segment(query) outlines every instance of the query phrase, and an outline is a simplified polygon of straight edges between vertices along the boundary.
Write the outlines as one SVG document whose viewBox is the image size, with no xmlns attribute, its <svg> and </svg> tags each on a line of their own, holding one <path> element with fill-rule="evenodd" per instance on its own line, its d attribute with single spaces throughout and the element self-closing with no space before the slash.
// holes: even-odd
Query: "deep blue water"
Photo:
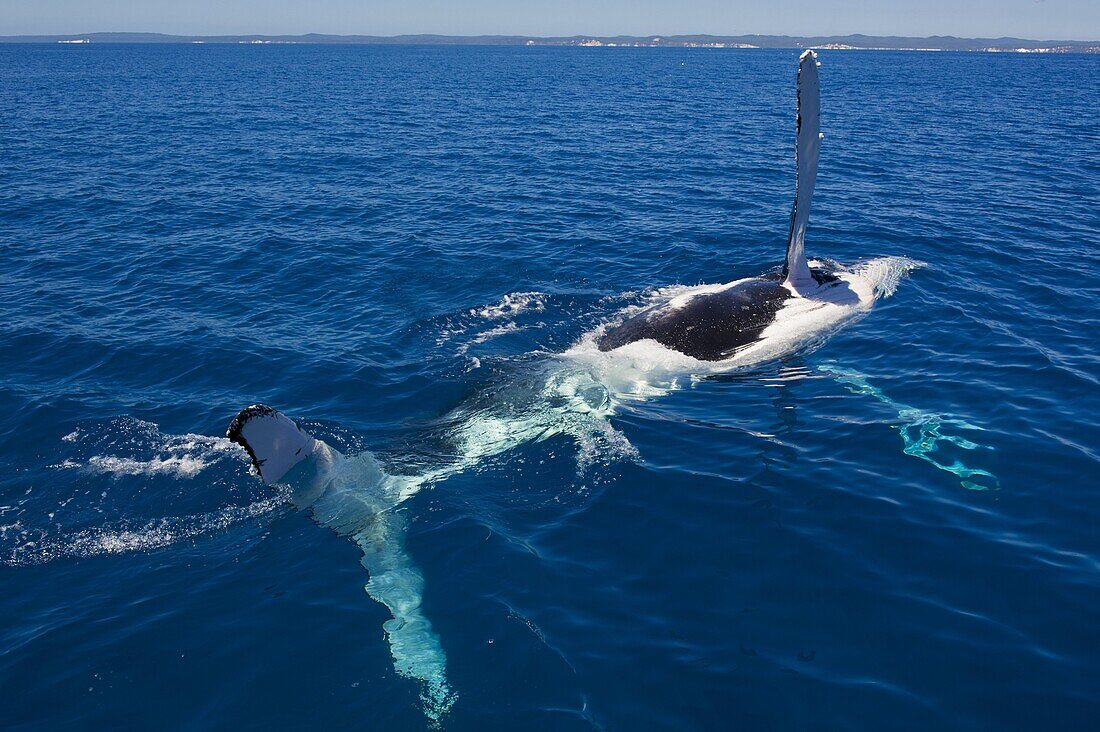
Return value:
<svg viewBox="0 0 1100 732">
<path fill-rule="evenodd" d="M 397 673 L 383 627 L 391 613 L 367 594 L 358 545 L 250 476 L 244 453 L 217 438 L 240 407 L 272 403 L 345 452 L 377 454 L 390 471 L 419 474 L 455 460 L 449 436 L 540 383 L 554 357 L 659 286 L 727 281 L 773 268 L 782 260 L 793 186 L 794 51 L 620 50 L 413 47 L 95 46 L 0 46 L 0 727 L 7 729 L 422 729 L 431 724 L 419 681 Z M 422 607 L 444 651 L 450 709 L 437 719 L 444 729 L 1089 729 L 1100 714 L 1100 354 L 1100 108 L 1100 56 L 822 52 L 823 150 L 807 249 L 842 262 L 900 255 L 924 262 L 871 312 L 818 347 L 733 374 L 679 380 L 669 392 L 619 405 L 602 430 L 560 432 L 469 463 L 399 505 L 404 555 L 423 577 Z"/>
</svg>

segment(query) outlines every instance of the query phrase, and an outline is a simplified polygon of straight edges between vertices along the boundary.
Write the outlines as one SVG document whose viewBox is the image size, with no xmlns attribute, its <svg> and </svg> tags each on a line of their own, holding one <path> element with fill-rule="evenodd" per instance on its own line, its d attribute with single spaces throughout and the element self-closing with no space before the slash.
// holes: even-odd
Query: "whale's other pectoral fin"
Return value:
<svg viewBox="0 0 1100 732">
<path fill-rule="evenodd" d="M 305 458 L 312 457 L 313 473 L 297 472 L 288 479 L 294 489 L 292 500 L 302 508 L 309 508 L 315 521 L 340 535 L 352 538 L 363 552 L 362 563 L 370 575 L 365 590 L 375 600 L 387 607 L 393 616 L 384 625 L 397 673 L 420 682 L 425 714 L 435 727 L 456 699 L 446 680 L 446 659 L 438 637 L 421 610 L 424 586 L 423 575 L 404 551 L 405 519 L 396 507 L 422 484 L 422 480 L 390 476 L 369 452 L 347 458 L 318 439 L 312 438 L 281 412 L 265 405 L 253 405 L 240 412 L 229 425 L 226 437 L 245 448 L 257 473 L 269 485 L 280 481 Z"/>
<path fill-rule="evenodd" d="M 299 428 L 295 422 L 278 410 L 259 403 L 243 410 L 231 421 L 225 437 L 245 448 L 251 459 L 254 468 L 266 484 L 270 485 L 279 481 L 297 464 L 312 454 L 317 445 L 317 441 Z"/>
<path fill-rule="evenodd" d="M 421 695 L 426 716 L 437 723 L 450 708 L 456 697 L 446 681 L 446 658 L 438 636 L 421 610 L 424 587 L 423 575 L 404 550 L 405 517 L 397 510 L 387 510 L 378 514 L 353 537 L 363 552 L 362 562 L 370 577 L 365 588 L 370 597 L 387 607 L 393 616 L 384 626 L 397 674 L 421 682 Z"/>
<path fill-rule="evenodd" d="M 797 84 L 796 185 L 795 201 L 792 209 L 786 261 L 783 273 L 784 281 L 795 289 L 816 286 L 805 256 L 804 240 L 816 178 L 821 138 L 820 127 L 820 100 L 817 57 L 815 51 L 807 50 L 800 57 Z"/>
</svg>

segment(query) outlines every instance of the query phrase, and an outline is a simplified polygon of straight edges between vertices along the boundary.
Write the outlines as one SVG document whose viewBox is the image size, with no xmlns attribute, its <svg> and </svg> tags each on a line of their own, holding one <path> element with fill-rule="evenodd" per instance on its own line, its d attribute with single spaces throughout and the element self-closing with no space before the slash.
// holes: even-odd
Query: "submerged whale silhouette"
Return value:
<svg viewBox="0 0 1100 732">
<path fill-rule="evenodd" d="M 891 294 L 901 276 L 916 264 L 901 258 L 874 259 L 854 268 L 805 259 L 804 238 L 816 175 L 820 142 L 818 66 L 815 52 L 806 50 L 799 59 L 795 197 L 783 272 L 721 284 L 659 290 L 648 307 L 630 310 L 582 337 L 571 349 L 543 360 L 540 366 L 475 403 L 460 407 L 447 417 L 452 459 L 414 475 L 390 474 L 371 452 L 348 457 L 301 430 L 293 420 L 267 405 L 253 405 L 241 411 L 230 423 L 226 436 L 249 452 L 255 472 L 268 484 L 291 483 L 294 503 L 310 510 L 315 520 L 358 543 L 369 575 L 366 592 L 392 612 L 385 628 L 397 672 L 420 683 L 426 716 L 437 723 L 456 698 L 446 679 L 446 658 L 437 634 L 421 611 L 424 579 L 403 549 L 404 521 L 397 507 L 415 492 L 518 445 L 568 433 L 579 440 L 628 445 L 607 420 L 624 401 L 654 397 L 675 388 L 678 376 L 722 372 L 770 360 L 819 343 L 838 326 L 869 310 L 878 298 Z"/>
</svg>

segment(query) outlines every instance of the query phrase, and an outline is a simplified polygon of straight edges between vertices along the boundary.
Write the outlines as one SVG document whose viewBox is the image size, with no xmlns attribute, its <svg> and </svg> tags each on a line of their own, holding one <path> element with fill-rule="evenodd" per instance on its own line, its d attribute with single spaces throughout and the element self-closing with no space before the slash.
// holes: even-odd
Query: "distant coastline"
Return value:
<svg viewBox="0 0 1100 732">
<path fill-rule="evenodd" d="M 314 34 L 292 35 L 253 35 L 195 36 L 152 33 L 120 33 L 99 32 L 65 35 L 32 35 L 0 36 L 0 43 L 53 43 L 76 44 L 101 43 L 164 44 L 359 44 L 390 45 L 466 45 L 620 47 L 801 48 L 809 47 L 834 50 L 887 50 L 966 51 L 1039 53 L 1100 53 L 1100 41 L 1039 40 L 1015 38 L 962 38 L 951 36 L 910 37 L 853 35 L 804 37 L 800 36 L 758 35 L 723 36 L 711 35 L 631 36 L 588 36 L 544 37 L 512 35 L 452 36 L 430 34 L 387 36 Z"/>
</svg>

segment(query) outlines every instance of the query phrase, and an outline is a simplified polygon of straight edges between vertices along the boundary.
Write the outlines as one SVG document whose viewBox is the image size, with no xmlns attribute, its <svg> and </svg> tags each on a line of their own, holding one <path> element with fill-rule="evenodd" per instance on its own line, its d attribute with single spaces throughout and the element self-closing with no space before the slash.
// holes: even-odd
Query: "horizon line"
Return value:
<svg viewBox="0 0 1100 732">
<path fill-rule="evenodd" d="M 816 35 L 766 34 L 750 33 L 738 34 L 690 33 L 633 35 L 629 34 L 580 34 L 547 36 L 498 33 L 475 34 L 409 33 L 386 35 L 307 32 L 303 33 L 250 33 L 194 34 L 166 33 L 155 31 L 94 31 L 96 32 L 0 35 L 0 42 L 62 41 L 98 38 L 102 42 L 113 42 L 105 38 L 128 39 L 140 43 L 200 41 L 227 42 L 247 40 L 275 40 L 309 42 L 391 43 L 402 41 L 457 43 L 483 41 L 494 41 L 499 45 L 522 43 L 529 45 L 576 45 L 581 41 L 599 42 L 603 45 L 626 44 L 651 46 L 740 44 L 747 45 L 751 41 L 763 42 L 768 47 L 797 47 L 832 44 L 838 48 L 871 49 L 863 45 L 851 45 L 851 42 L 880 43 L 928 42 L 939 47 L 927 50 L 985 50 L 974 44 L 983 44 L 997 50 L 1009 50 L 1012 45 L 1030 44 L 1029 48 L 1087 47 L 1100 52 L 1100 40 L 1084 39 L 1034 39 L 1011 36 L 990 37 L 980 36 L 974 37 L 936 34 L 927 36 L 875 35 L 860 33 Z"/>
<path fill-rule="evenodd" d="M 301 37 L 312 36 L 335 37 L 355 37 L 388 39 L 408 37 L 473 38 L 519 38 L 542 39 L 595 38 L 670 39 L 692 37 L 736 38 L 747 37 L 772 38 L 837 38 L 841 37 L 978 40 L 1022 40 L 1042 42 L 1062 42 L 1087 43 L 1100 42 L 1100 38 L 1034 38 L 1004 35 L 1000 36 L 986 35 L 968 36 L 949 33 L 935 33 L 927 35 L 908 35 L 900 33 L 868 33 L 860 32 L 807 34 L 746 32 L 738 33 L 704 32 L 650 33 L 646 34 L 616 33 L 576 33 L 544 35 L 512 32 L 455 34 L 436 32 L 411 32 L 384 34 L 366 33 L 336 33 L 317 31 L 285 32 L 281 33 L 267 32 L 184 33 L 149 30 L 132 31 L 99 30 L 99 31 L 0 34 L 0 38 L 18 38 L 93 35 L 127 35 L 160 36 L 175 38 L 206 37 L 214 38 L 231 37 Z"/>
</svg>

